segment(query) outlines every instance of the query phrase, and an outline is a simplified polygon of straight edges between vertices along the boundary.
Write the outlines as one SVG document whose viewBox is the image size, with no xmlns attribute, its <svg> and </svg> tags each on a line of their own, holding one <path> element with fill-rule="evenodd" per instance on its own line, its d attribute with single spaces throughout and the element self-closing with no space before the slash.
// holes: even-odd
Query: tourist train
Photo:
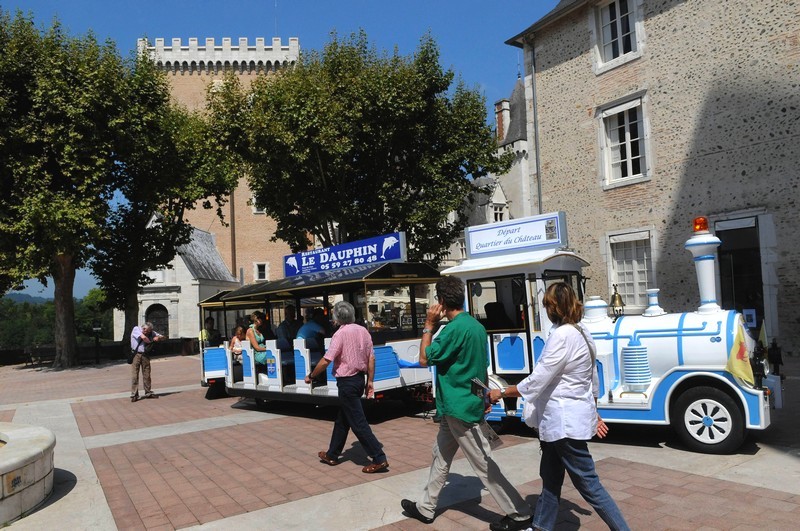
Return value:
<svg viewBox="0 0 800 531">
<path fill-rule="evenodd" d="M 648 290 L 648 306 L 641 315 L 621 315 L 598 296 L 586 297 L 583 323 L 589 328 L 597 348 L 596 358 L 599 380 L 598 411 L 607 423 L 671 425 L 688 449 L 708 453 L 731 453 L 740 447 L 748 430 L 763 430 L 770 425 L 770 408 L 782 406 L 780 378 L 770 374 L 739 312 L 721 309 L 717 303 L 715 276 L 716 248 L 720 243 L 699 217 L 685 247 L 694 260 L 701 303 L 695 310 L 670 314 L 660 307 L 657 289 Z M 401 232 L 325 249 L 285 257 L 285 279 L 257 283 L 219 294 L 201 303 L 201 319 L 209 312 L 221 313 L 224 318 L 245 308 L 265 308 L 272 323 L 278 324 L 283 306 L 289 302 L 299 308 L 317 306 L 329 308 L 335 300 L 347 300 L 355 306 L 357 321 L 368 327 L 373 337 L 376 364 L 375 383 L 376 399 L 432 400 L 434 370 L 418 366 L 418 348 L 428 306 L 435 302 L 434 285 L 440 273 L 427 265 L 405 262 L 405 237 Z M 564 280 L 584 299 L 583 268 L 589 264 L 568 247 L 565 214 L 560 212 L 467 228 L 466 233 L 467 259 L 441 272 L 464 280 L 466 291 L 465 308 L 487 328 L 487 359 L 490 388 L 502 388 L 519 382 L 533 370 L 541 354 L 551 326 L 541 301 L 548 284 Z M 290 345 L 268 340 L 265 364 L 258 366 L 248 343 L 239 367 L 233 362 L 226 345 L 203 349 L 202 384 L 223 387 L 229 395 L 254 398 L 258 401 L 289 400 L 321 403 L 333 400 L 338 393 L 330 365 L 325 379 L 307 385 L 304 380 L 329 343 L 329 337 L 323 344 L 300 338 Z M 494 405 L 486 420 L 499 423 L 521 418 L 523 399 L 510 397 Z M 313 260 L 313 256 L 354 257 L 356 248 L 363 262 L 355 265 L 345 260 Z"/>
</svg>

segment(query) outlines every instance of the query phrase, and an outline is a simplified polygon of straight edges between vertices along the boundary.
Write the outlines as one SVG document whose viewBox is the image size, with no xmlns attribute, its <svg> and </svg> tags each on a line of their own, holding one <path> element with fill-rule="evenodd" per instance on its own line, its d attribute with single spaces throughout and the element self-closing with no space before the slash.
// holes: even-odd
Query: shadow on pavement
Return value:
<svg viewBox="0 0 800 531">
<path fill-rule="evenodd" d="M 41 504 L 28 514 L 33 514 L 54 504 L 63 498 L 73 490 L 77 483 L 77 477 L 72 473 L 66 470 L 55 467 L 53 473 L 53 489 L 50 495 Z"/>
</svg>

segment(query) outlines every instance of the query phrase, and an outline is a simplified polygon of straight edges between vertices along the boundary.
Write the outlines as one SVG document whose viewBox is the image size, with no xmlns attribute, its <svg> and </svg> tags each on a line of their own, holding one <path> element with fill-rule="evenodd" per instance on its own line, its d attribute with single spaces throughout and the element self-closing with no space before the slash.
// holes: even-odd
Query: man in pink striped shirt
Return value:
<svg viewBox="0 0 800 531">
<path fill-rule="evenodd" d="M 340 405 L 340 409 L 335 422 L 328 450 L 319 452 L 318 456 L 321 462 L 333 466 L 339 463 L 338 458 L 343 450 L 348 434 L 351 429 L 373 462 L 362 469 L 363 473 L 375 473 L 388 469 L 388 461 L 380 443 L 373 433 L 366 419 L 360 398 L 366 393 L 367 399 L 374 396 L 374 378 L 375 360 L 371 336 L 365 328 L 355 323 L 355 309 L 349 302 L 341 301 L 333 306 L 333 321 L 340 326 L 332 338 L 330 347 L 317 365 L 305 379 L 307 384 L 325 371 L 330 363 L 334 363 L 333 373 L 336 378 Z"/>
</svg>

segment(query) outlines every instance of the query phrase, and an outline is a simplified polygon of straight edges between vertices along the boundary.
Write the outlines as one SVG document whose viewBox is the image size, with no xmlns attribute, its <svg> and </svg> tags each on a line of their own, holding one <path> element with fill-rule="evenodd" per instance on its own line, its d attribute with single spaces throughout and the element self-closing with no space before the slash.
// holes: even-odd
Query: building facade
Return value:
<svg viewBox="0 0 800 531">
<path fill-rule="evenodd" d="M 216 247 L 213 234 L 194 228 L 190 242 L 178 248 L 176 257 L 171 261 L 170 268 L 151 271 L 146 274 L 154 281 L 143 288 L 139 294 L 139 323 L 152 322 L 156 331 L 170 338 L 195 338 L 202 327 L 199 318 L 198 303 L 212 296 L 219 291 L 236 289 L 240 284 L 224 263 Z M 118 340 L 123 339 L 125 319 L 124 312 L 114 310 L 114 337 Z"/>
<path fill-rule="evenodd" d="M 697 284 L 684 244 L 695 216 L 708 215 L 710 228 L 721 240 L 716 288 L 722 307 L 742 310 L 756 331 L 765 323 L 768 338 L 777 338 L 785 352 L 797 353 L 800 348 L 800 288 L 796 269 L 800 266 L 800 233 L 794 228 L 800 191 L 800 90 L 800 14 L 797 2 L 729 0 L 563 0 L 549 13 L 507 43 L 524 49 L 528 138 L 535 141 L 539 172 L 531 169 L 542 212 L 566 210 L 571 247 L 589 260 L 587 294 L 609 298 L 615 284 L 624 298 L 626 313 L 639 313 L 645 308 L 647 288 L 661 288 L 660 302 L 669 312 L 697 306 Z"/>
</svg>

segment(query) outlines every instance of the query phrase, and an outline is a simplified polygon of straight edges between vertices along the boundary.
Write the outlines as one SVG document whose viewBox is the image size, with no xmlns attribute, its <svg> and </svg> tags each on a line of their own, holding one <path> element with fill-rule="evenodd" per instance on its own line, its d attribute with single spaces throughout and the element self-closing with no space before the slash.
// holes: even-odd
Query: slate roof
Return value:
<svg viewBox="0 0 800 531">
<path fill-rule="evenodd" d="M 236 278 L 232 275 L 223 261 L 214 243 L 213 235 L 193 227 L 191 242 L 179 247 L 177 251 L 183 260 L 193 278 L 199 280 L 209 280 L 233 282 L 237 282 Z"/>
<path fill-rule="evenodd" d="M 526 107 L 524 83 L 518 78 L 509 101 L 510 109 L 510 122 L 507 134 L 500 144 L 501 147 L 517 141 L 527 139 L 526 114 Z"/>
</svg>

